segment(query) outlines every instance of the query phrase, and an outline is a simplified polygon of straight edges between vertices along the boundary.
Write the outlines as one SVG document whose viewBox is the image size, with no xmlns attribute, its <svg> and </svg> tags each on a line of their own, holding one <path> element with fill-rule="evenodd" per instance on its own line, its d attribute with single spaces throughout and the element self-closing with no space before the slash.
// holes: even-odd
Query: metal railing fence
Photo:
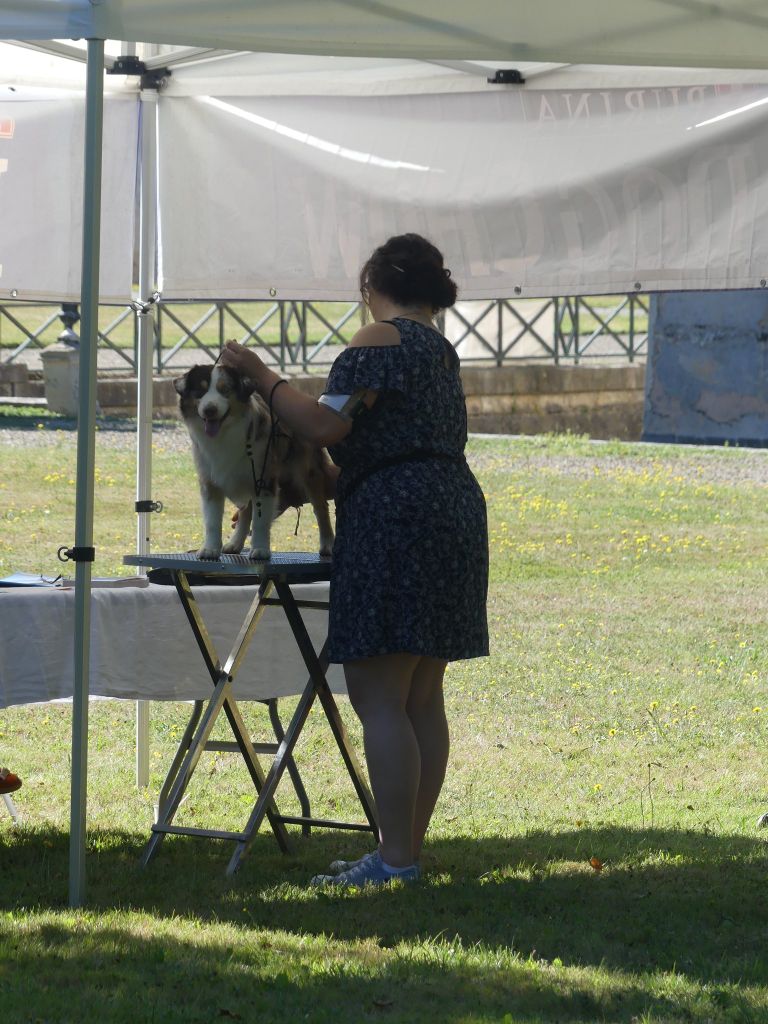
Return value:
<svg viewBox="0 0 768 1024">
<path fill-rule="evenodd" d="M 151 316 L 154 324 L 154 371 L 159 374 L 180 371 L 200 360 L 214 360 L 229 337 L 258 349 L 261 355 L 283 372 L 308 372 L 326 369 L 360 324 L 360 304 L 287 300 L 267 302 L 205 301 L 159 301 L 137 315 L 136 306 L 102 306 L 99 327 L 99 372 L 135 374 L 137 364 L 139 315 Z M 440 315 L 440 326 L 465 364 L 506 365 L 518 362 L 548 362 L 567 365 L 593 361 L 628 364 L 646 358 L 649 296 L 637 293 L 617 296 L 463 301 Z M 76 306 L 15 302 L 0 304 L 0 364 L 28 361 L 62 336 L 61 324 L 72 339 L 77 318 Z"/>
</svg>

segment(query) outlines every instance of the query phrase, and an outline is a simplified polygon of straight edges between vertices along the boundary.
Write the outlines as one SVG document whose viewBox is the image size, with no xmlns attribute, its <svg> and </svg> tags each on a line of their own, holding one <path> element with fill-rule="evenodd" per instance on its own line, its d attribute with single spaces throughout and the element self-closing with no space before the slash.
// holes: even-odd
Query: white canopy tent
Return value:
<svg viewBox="0 0 768 1024">
<path fill-rule="evenodd" d="M 768 37 L 768 15 L 744 0 L 701 3 L 696 0 L 651 0 L 643 5 L 593 0 L 575 6 L 558 0 L 480 0 L 469 6 L 451 0 L 389 3 L 366 0 L 281 0 L 281 4 L 259 0 L 247 5 L 231 0 L 207 0 L 194 5 L 179 0 L 0 0 L 0 39 L 47 40 L 88 39 L 84 151 L 81 300 L 82 318 L 75 553 L 76 561 L 76 633 L 70 875 L 70 903 L 80 905 L 85 897 L 85 834 L 89 649 L 90 554 L 93 538 L 93 468 L 95 421 L 96 317 L 98 304 L 102 153 L 104 39 L 120 39 L 156 44 L 184 43 L 188 49 L 152 58 L 154 66 L 206 61 L 210 69 L 221 55 L 215 48 L 279 53 L 427 59 L 441 65 L 469 58 L 494 62 L 533 61 L 711 68 L 763 68 Z M 153 204 L 145 200 L 154 194 L 153 119 L 141 116 L 143 213 L 140 288 L 146 298 L 154 264 Z M 751 93 L 746 103 L 717 102 L 701 123 L 683 124 L 661 104 L 661 130 L 673 122 L 675 132 L 743 114 L 739 127 L 750 138 L 765 95 L 764 89 Z M 219 112 L 273 133 L 277 125 L 305 137 L 327 142 L 312 125 L 286 126 L 279 118 L 258 113 L 241 104 L 230 104 L 249 116 L 219 107 Z M 140 445 L 148 450 L 150 359 L 148 331 L 142 331 L 139 413 Z M 201 117 L 201 106 L 195 96 L 191 104 L 167 130 L 179 141 L 185 116 Z M 404 168 L 381 166 L 358 157 L 349 162 L 391 171 Z M 75 48 L 59 41 L 53 51 L 77 57 Z M 396 164 L 417 163 L 384 153 L 380 160 Z M 345 144 L 340 148 L 370 157 L 377 153 Z M 723 287 L 723 279 L 705 279 L 696 286 Z M 662 224 L 658 243 L 673 239 L 668 226 Z M 389 77 L 392 91 L 397 92 L 398 70 Z M 747 81 L 765 84 L 763 77 L 749 72 Z M 601 165 L 590 167 L 590 173 L 600 175 Z M 744 191 L 744 178 L 732 191 Z M 278 132 L 281 138 L 298 141 L 289 134 Z M 556 174 L 547 187 L 557 189 Z M 493 190 L 491 174 L 483 183 Z"/>
<path fill-rule="evenodd" d="M 262 52 L 453 59 L 475 58 L 583 63 L 744 68 L 763 68 L 768 40 L 768 15 L 755 0 L 647 0 L 641 5 L 623 0 L 584 0 L 576 5 L 557 0 L 476 0 L 471 5 L 461 0 L 258 0 L 201 0 L 193 5 L 186 0 L 3 0 L 0 10 L 3 38 L 28 39 L 102 38 Z"/>
<path fill-rule="evenodd" d="M 525 84 L 489 84 L 494 64 L 264 54 L 188 55 L 183 63 L 164 53 L 146 63 L 170 62 L 173 71 L 161 90 L 141 89 L 138 77 L 106 76 L 100 294 L 103 302 L 129 300 L 136 164 L 146 171 L 154 160 L 155 133 L 149 126 L 159 117 L 159 196 L 144 199 L 161 210 L 159 286 L 165 299 L 355 299 L 359 264 L 384 235 L 414 229 L 436 239 L 447 254 L 464 299 L 761 286 L 768 260 L 768 76 L 766 72 L 517 64 Z M 43 54 L 19 49 L 15 70 L 0 52 L 0 160 L 4 230 L 0 246 L 0 296 L 77 300 L 80 270 L 71 259 L 71 240 L 79 235 L 79 207 L 68 198 L 80 189 L 82 105 L 71 71 L 36 67 Z M 40 89 L 40 82 L 66 84 L 68 89 Z"/>
</svg>

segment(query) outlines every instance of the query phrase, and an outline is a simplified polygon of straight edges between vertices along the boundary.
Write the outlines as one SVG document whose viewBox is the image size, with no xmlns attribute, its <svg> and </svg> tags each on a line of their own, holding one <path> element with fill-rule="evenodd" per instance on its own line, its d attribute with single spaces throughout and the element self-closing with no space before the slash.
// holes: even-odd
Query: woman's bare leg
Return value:
<svg viewBox="0 0 768 1024">
<path fill-rule="evenodd" d="M 350 701 L 362 724 L 367 767 L 379 820 L 381 856 L 384 862 L 394 867 L 409 867 L 416 860 L 413 845 L 414 820 L 421 775 L 421 753 L 413 725 L 406 708 L 411 689 L 412 678 L 420 660 L 419 656 L 404 654 L 389 654 L 345 663 L 344 669 Z"/>
<path fill-rule="evenodd" d="M 419 787 L 415 804 L 413 830 L 413 846 L 415 859 L 419 858 L 425 834 L 444 781 L 449 753 L 449 734 L 444 705 L 443 684 L 446 661 L 422 656 L 414 672 L 406 707 L 419 748 L 421 768 Z"/>
</svg>

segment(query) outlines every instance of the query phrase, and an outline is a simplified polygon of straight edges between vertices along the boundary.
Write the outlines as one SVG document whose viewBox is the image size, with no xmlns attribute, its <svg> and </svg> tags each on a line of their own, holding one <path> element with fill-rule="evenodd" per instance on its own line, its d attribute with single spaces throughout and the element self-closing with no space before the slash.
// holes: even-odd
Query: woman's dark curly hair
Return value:
<svg viewBox="0 0 768 1024">
<path fill-rule="evenodd" d="M 360 290 L 365 299 L 366 290 L 370 288 L 404 306 L 428 305 L 434 314 L 455 304 L 458 290 L 449 270 L 443 266 L 443 255 L 432 243 L 414 232 L 392 237 L 376 249 L 364 265 L 360 273 Z"/>
</svg>

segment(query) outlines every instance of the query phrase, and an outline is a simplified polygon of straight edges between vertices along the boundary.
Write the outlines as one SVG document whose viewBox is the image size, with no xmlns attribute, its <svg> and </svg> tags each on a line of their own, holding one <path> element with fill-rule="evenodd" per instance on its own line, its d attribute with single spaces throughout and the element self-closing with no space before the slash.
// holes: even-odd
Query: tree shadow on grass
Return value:
<svg viewBox="0 0 768 1024">
<path fill-rule="evenodd" d="M 179 916 L 310 936 L 325 936 L 345 942 L 372 939 L 383 948 L 435 938 L 460 939 L 462 948 L 510 949 L 524 958 L 634 973 L 676 972 L 699 983 L 768 985 L 768 959 L 764 954 L 768 931 L 768 848 L 763 840 L 683 830 L 605 828 L 505 837 L 459 837 L 433 840 L 425 860 L 425 879 L 415 887 L 347 893 L 310 889 L 306 881 L 341 853 L 357 854 L 367 849 L 365 837 L 315 834 L 307 841 L 296 835 L 293 855 L 281 856 L 271 835 L 260 833 L 236 878 L 224 877 L 231 847 L 208 840 L 166 838 L 148 869 L 138 867 L 145 837 L 125 832 L 91 832 L 87 859 L 89 908 L 101 912 L 130 909 L 146 911 L 163 920 Z M 0 908 L 61 908 L 67 900 L 68 840 L 64 833 L 21 829 L 6 832 Z M 601 872 L 590 866 L 590 857 L 601 859 Z"/>
<path fill-rule="evenodd" d="M 0 429 L 26 431 L 52 430 L 73 433 L 77 433 L 78 423 L 76 418 L 32 409 L 22 412 L 13 412 L 9 406 L 3 407 L 2 396 L 0 396 Z M 110 416 L 97 416 L 96 421 L 97 430 L 132 434 L 136 433 L 136 417 Z M 153 419 L 153 433 L 157 434 L 165 430 L 179 430 L 179 422 L 175 418 L 168 416 Z"/>
<path fill-rule="evenodd" d="M 54 430 L 71 433 L 77 431 L 77 419 L 47 412 L 30 409 L 22 412 L 4 411 L 0 412 L 0 429 L 24 431 Z M 0 396 L 0 409 L 2 409 L 2 400 Z"/>
<path fill-rule="evenodd" d="M 463 1022 L 498 1021 L 513 1024 L 614 1021 L 682 1021 L 713 1019 L 710 1012 L 728 1006 L 740 1021 L 759 1021 L 740 992 L 721 987 L 716 994 L 688 993 L 682 1000 L 672 992 L 648 993 L 642 978 L 620 977 L 601 990 L 564 969 L 533 961 L 510 961 L 502 966 L 479 964 L 476 958 L 453 956 L 453 947 L 446 946 L 431 955 L 357 955 L 352 951 L 278 938 L 275 950 L 259 935 L 251 943 L 207 938 L 202 941 L 170 935 L 137 934 L 135 929 L 93 922 L 84 936 L 55 921 L 38 924 L 15 949 L 14 970 L 3 982 L 3 1001 L 10 1020 L 137 1022 L 211 1022 L 219 1019 L 258 1022 L 308 1021 L 341 1024 L 383 1019 L 392 1022 Z M 23 1015 L 13 1016 L 16 1007 L 23 1008 Z"/>
</svg>

